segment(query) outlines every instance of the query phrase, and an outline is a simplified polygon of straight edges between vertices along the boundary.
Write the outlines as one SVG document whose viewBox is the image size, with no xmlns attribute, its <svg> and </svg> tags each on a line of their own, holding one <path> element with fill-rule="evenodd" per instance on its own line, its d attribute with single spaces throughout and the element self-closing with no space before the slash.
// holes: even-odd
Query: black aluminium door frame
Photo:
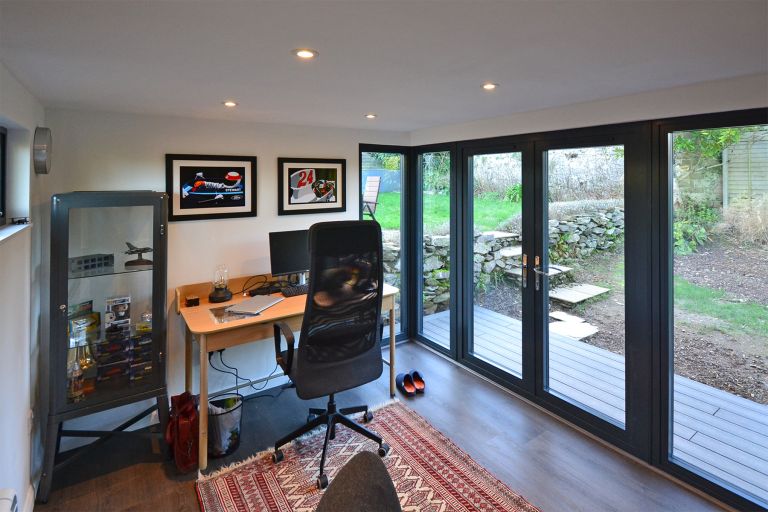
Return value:
<svg viewBox="0 0 768 512">
<path fill-rule="evenodd" d="M 423 257 L 422 245 L 423 241 L 423 176 L 419 158 L 425 153 L 448 152 L 450 157 L 449 181 L 450 193 L 450 238 L 449 253 L 451 257 L 451 269 L 457 268 L 461 260 L 461 256 L 458 252 L 458 247 L 456 235 L 459 229 L 458 223 L 459 199 L 456 194 L 458 184 L 457 143 L 439 143 L 413 147 L 411 153 L 410 182 L 412 215 L 409 216 L 412 238 L 413 256 L 409 262 L 414 280 L 410 288 L 413 306 L 410 312 L 411 339 L 415 339 L 436 351 L 448 356 L 454 360 L 458 360 L 458 341 L 457 334 L 460 328 L 457 295 L 461 293 L 457 273 L 452 270 L 449 275 L 450 297 L 449 301 L 450 311 L 450 345 L 447 349 L 422 334 L 421 300 L 424 282 L 422 269 Z"/>
<path fill-rule="evenodd" d="M 469 350 L 469 345 L 474 336 L 474 274 L 473 270 L 474 216 L 473 195 L 474 172 L 470 159 L 478 155 L 520 152 L 522 159 L 522 219 L 533 219 L 534 200 L 533 145 L 532 141 L 508 139 L 492 139 L 464 143 L 459 146 L 457 166 L 457 173 L 459 180 L 457 193 L 463 206 L 463 215 L 458 215 L 460 226 L 457 243 L 462 253 L 461 261 L 465 262 L 458 272 L 461 283 L 461 300 L 459 306 L 458 359 L 462 364 L 495 380 L 512 389 L 534 393 L 535 360 L 533 322 L 523 321 L 522 347 L 523 361 L 523 379 L 508 373 L 472 355 Z M 523 252 L 528 255 L 533 254 L 534 231 L 531 223 L 521 225 Z M 522 289 L 523 310 L 532 312 L 534 307 L 530 276 L 527 275 L 528 286 Z"/>
<path fill-rule="evenodd" d="M 658 343 L 654 348 L 654 372 L 653 376 L 654 390 L 652 409 L 656 414 L 653 424 L 653 463 L 672 475 L 741 510 L 756 510 L 757 504 L 745 497 L 734 488 L 722 486 L 700 475 L 689 464 L 671 461 L 671 430 L 673 385 L 672 372 L 674 368 L 673 339 L 673 268 L 674 258 L 671 241 L 673 225 L 673 211 L 671 207 L 672 187 L 670 168 L 670 135 L 675 132 L 682 131 L 768 124 L 768 107 L 748 110 L 670 118 L 653 122 L 653 146 L 654 184 L 655 193 L 659 201 L 654 210 L 654 245 L 659 258 L 654 263 L 654 283 L 659 284 L 653 295 L 655 300 L 654 311 L 658 319 L 659 332 L 657 337 Z"/>
<path fill-rule="evenodd" d="M 396 334 L 396 342 L 403 341 L 409 339 L 411 334 L 411 316 L 409 312 L 414 308 L 410 307 L 413 299 L 409 291 L 409 287 L 402 284 L 411 282 L 414 266 L 409 264 L 412 259 L 412 238 L 409 234 L 412 224 L 412 206 L 413 196 L 410 185 L 412 172 L 411 157 L 411 146 L 371 144 L 360 143 L 358 154 L 359 158 L 358 175 L 359 188 L 358 193 L 358 201 L 359 219 L 363 221 L 363 196 L 364 184 L 362 179 L 363 165 L 363 152 L 373 152 L 402 154 L 404 161 L 401 182 L 401 238 L 400 255 L 401 275 L 400 280 L 401 284 L 400 295 L 400 332 Z M 382 346 L 386 345 L 382 339 Z"/>
<path fill-rule="evenodd" d="M 768 123 L 768 108 L 700 115 L 612 125 L 434 144 L 411 148 L 409 189 L 411 194 L 409 219 L 413 251 L 407 264 L 413 277 L 420 276 L 421 258 L 416 250 L 421 245 L 421 202 L 418 191 L 422 190 L 417 166 L 419 154 L 431 151 L 451 151 L 452 190 L 456 189 L 460 149 L 487 146 L 502 147 L 509 144 L 536 143 L 539 148 L 558 140 L 566 146 L 586 144 L 589 137 L 597 138 L 634 128 L 639 130 L 637 157 L 624 163 L 645 170 L 644 180 L 650 180 L 650 189 L 637 206 L 650 214 L 637 222 L 650 223 L 650 230 L 643 236 L 649 245 L 642 250 L 652 258 L 649 264 L 650 279 L 644 292 L 650 299 L 651 308 L 646 325 L 632 325 L 632 333 L 645 333 L 648 338 L 638 343 L 638 366 L 627 385 L 628 394 L 647 398 L 634 405 L 635 410 L 646 403 L 645 412 L 637 410 L 642 419 L 636 420 L 627 415 L 627 425 L 637 420 L 640 424 L 632 439 L 626 434 L 616 436 L 604 431 L 603 425 L 569 403 L 558 399 L 542 400 L 532 392 L 511 384 L 509 388 L 570 422 L 643 459 L 667 473 L 739 509 L 752 510 L 757 506 L 742 496 L 704 478 L 682 466 L 666 460 L 670 442 L 662 442 L 663 435 L 668 430 L 671 384 L 660 376 L 668 374 L 671 367 L 670 326 L 665 320 L 670 316 L 670 296 L 663 294 L 672 275 L 665 265 L 668 261 L 670 220 L 662 221 L 672 213 L 665 202 L 669 199 L 666 136 L 661 136 L 678 130 Z M 448 353 L 417 334 L 416 315 L 417 298 L 421 291 L 421 279 L 416 279 L 409 291 L 413 306 L 409 312 L 411 337 L 459 361 L 454 339 L 454 353 Z M 493 375 L 476 368 L 478 372 L 494 380 Z M 538 359 L 543 357 L 543 347 L 539 347 Z M 456 203 L 452 203 L 452 214 L 456 215 Z M 543 161 L 536 151 L 540 167 Z M 543 226 L 539 225 L 536 229 L 543 233 Z M 542 385 L 545 378 L 537 375 Z M 538 193 L 542 193 L 541 184 Z"/>
<path fill-rule="evenodd" d="M 452 305 L 456 310 L 452 335 L 455 345 L 450 356 L 464 365 L 518 393 L 569 421 L 646 461 L 650 461 L 650 433 L 651 371 L 652 353 L 650 343 L 642 343 L 640 333 L 645 332 L 650 337 L 651 300 L 647 292 L 650 288 L 651 247 L 649 243 L 637 243 L 640 248 L 632 257 L 636 260 L 641 257 L 646 265 L 632 264 L 638 270 L 632 275 L 636 296 L 644 293 L 642 311 L 632 316 L 646 318 L 646 323 L 635 322 L 626 332 L 633 334 L 627 338 L 628 365 L 625 400 L 629 411 L 626 418 L 627 429 L 622 429 L 585 411 L 572 403 L 544 392 L 544 350 L 542 334 L 536 334 L 533 345 L 535 353 L 528 363 L 534 365 L 533 372 L 524 373 L 525 382 L 501 372 L 467 355 L 469 309 L 472 297 L 472 273 L 464 268 L 471 251 L 468 234 L 472 232 L 471 213 L 462 215 L 471 204 L 469 183 L 471 179 L 467 166 L 468 155 L 522 150 L 531 145 L 532 164 L 526 172 L 524 157 L 523 175 L 532 172 L 535 183 L 524 194 L 523 214 L 532 225 L 534 245 L 528 269 L 528 289 L 533 285 L 533 254 L 543 254 L 543 241 L 548 240 L 543 219 L 544 191 L 542 150 L 600 145 L 624 144 L 625 148 L 625 188 L 634 190 L 625 201 L 631 202 L 631 209 L 644 212 L 625 220 L 625 224 L 637 223 L 632 229 L 641 240 L 649 240 L 651 236 L 651 160 L 650 123 L 638 122 L 464 141 L 455 144 L 452 162 L 452 228 L 456 242 L 450 248 L 459 259 L 451 267 L 462 271 L 452 273 L 452 280 L 459 277 L 458 282 L 452 281 L 452 303 L 458 295 L 461 303 Z M 538 296 L 533 312 L 535 329 L 543 333 L 544 312 L 542 300 Z M 450 144 L 414 147 L 414 156 L 425 152 L 450 149 Z"/>
<path fill-rule="evenodd" d="M 541 257 L 543 267 L 548 269 L 547 174 L 545 153 L 550 150 L 615 145 L 624 146 L 625 270 L 625 424 L 624 428 L 591 413 L 568 400 L 550 393 L 546 390 L 548 363 L 547 331 L 548 317 L 548 284 L 546 278 L 536 300 L 534 314 L 537 334 L 536 343 L 536 396 L 541 403 L 563 417 L 643 460 L 650 461 L 651 421 L 650 413 L 652 384 L 650 380 L 652 369 L 651 329 L 652 323 L 652 275 L 651 270 L 653 255 L 650 241 L 652 237 L 652 181 L 650 131 L 650 124 L 642 122 L 548 133 L 535 142 L 535 154 L 536 197 L 542 206 L 536 209 L 535 228 L 535 255 Z"/>
</svg>

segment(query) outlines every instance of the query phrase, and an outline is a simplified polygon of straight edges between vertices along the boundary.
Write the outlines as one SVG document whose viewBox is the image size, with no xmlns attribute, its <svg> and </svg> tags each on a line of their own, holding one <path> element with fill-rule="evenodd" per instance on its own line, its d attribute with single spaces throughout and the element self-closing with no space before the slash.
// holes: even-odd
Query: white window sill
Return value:
<svg viewBox="0 0 768 512">
<path fill-rule="evenodd" d="M 0 245 L 27 229 L 31 229 L 32 225 L 31 223 L 27 224 L 11 224 L 0 227 Z"/>
</svg>

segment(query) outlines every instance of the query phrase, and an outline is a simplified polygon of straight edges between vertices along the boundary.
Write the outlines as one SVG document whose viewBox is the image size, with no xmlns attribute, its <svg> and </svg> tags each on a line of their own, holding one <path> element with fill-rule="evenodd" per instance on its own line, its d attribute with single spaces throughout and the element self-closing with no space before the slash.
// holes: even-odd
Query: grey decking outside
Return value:
<svg viewBox="0 0 768 512">
<path fill-rule="evenodd" d="M 673 456 L 744 490 L 762 500 L 768 502 L 768 407 L 675 374 L 674 383 L 674 431 Z M 582 404 L 622 424 L 625 416 L 624 357 L 565 336 L 550 334 L 550 390 Z M 474 324 L 475 334 L 473 355 L 519 376 L 521 371 L 521 355 L 520 336 L 521 322 L 476 305 Z M 423 327 L 425 336 L 447 347 L 449 319 L 446 311 L 424 317 Z"/>
</svg>

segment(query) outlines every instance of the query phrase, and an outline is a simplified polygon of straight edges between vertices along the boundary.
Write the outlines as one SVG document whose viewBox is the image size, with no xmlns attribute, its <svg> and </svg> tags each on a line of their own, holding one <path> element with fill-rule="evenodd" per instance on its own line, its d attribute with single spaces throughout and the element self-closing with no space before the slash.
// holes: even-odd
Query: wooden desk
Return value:
<svg viewBox="0 0 768 512">
<path fill-rule="evenodd" d="M 176 287 L 176 312 L 181 315 L 185 323 L 185 389 L 191 392 L 192 376 L 193 337 L 197 338 L 199 350 L 200 371 L 199 450 L 199 469 L 204 470 L 207 466 L 208 416 L 208 353 L 254 341 L 274 338 L 273 325 L 274 321 L 284 321 L 295 331 L 300 330 L 306 301 L 306 295 L 288 297 L 258 315 L 223 323 L 216 323 L 210 310 L 234 304 L 248 298 L 234 293 L 231 301 L 219 303 L 210 303 L 207 298 L 211 288 L 211 282 L 206 282 Z M 389 360 L 383 360 L 389 366 L 390 380 L 390 396 L 395 397 L 395 296 L 400 290 L 385 283 L 382 304 L 382 311 L 388 311 L 390 332 Z M 229 290 L 240 291 L 248 277 L 230 279 Z M 200 306 L 185 307 L 185 299 L 186 295 L 197 295 L 200 299 Z"/>
</svg>

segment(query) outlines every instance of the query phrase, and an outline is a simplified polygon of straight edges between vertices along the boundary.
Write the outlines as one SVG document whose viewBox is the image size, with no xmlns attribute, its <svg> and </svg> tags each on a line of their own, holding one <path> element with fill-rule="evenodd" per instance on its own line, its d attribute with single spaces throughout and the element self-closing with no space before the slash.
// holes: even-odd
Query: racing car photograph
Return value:
<svg viewBox="0 0 768 512">
<path fill-rule="evenodd" d="M 330 169 L 316 168 L 289 168 L 289 181 L 291 190 L 291 194 L 289 198 L 289 204 L 295 204 L 316 203 L 321 202 L 330 203 L 335 202 L 336 178 L 337 170 L 334 168 Z"/>
<path fill-rule="evenodd" d="M 166 154 L 166 191 L 169 197 L 169 221 L 216 219 L 256 216 L 257 158 L 254 156 L 203 155 L 184 154 Z"/>
<path fill-rule="evenodd" d="M 345 211 L 345 189 L 346 159 L 285 158 L 280 157 L 278 161 L 278 215 L 285 215 L 307 213 L 323 213 Z"/>
<path fill-rule="evenodd" d="M 180 166 L 181 189 L 179 192 L 181 196 L 180 209 L 199 208 L 210 208 L 224 206 L 243 206 L 245 202 L 245 168 Z"/>
</svg>

